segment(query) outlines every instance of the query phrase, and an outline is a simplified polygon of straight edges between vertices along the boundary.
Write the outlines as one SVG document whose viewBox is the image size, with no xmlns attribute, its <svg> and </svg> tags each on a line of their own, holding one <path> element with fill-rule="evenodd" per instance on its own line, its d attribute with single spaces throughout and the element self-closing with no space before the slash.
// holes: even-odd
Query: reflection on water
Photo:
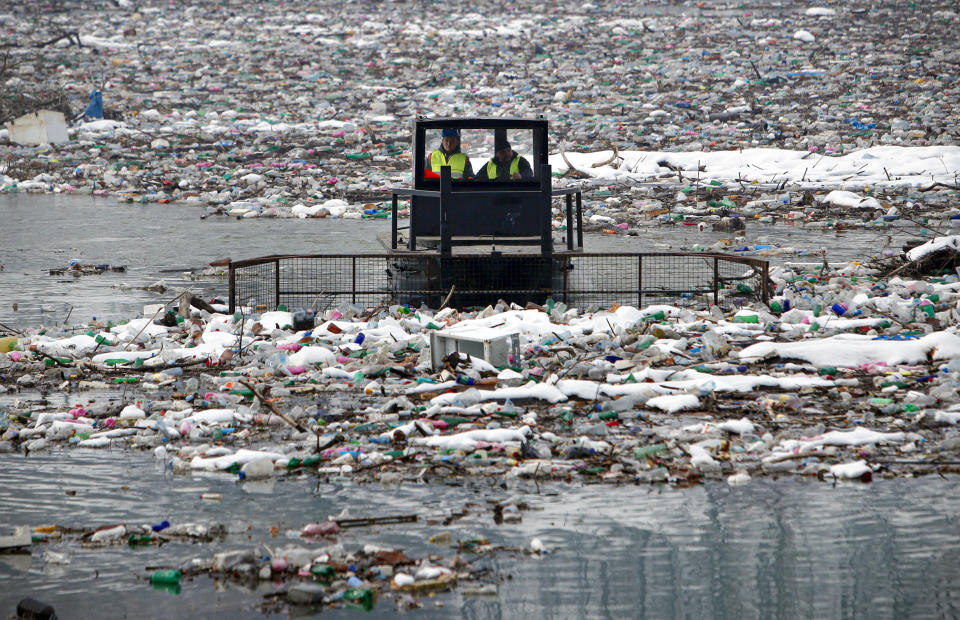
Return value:
<svg viewBox="0 0 960 620">
<path fill-rule="evenodd" d="M 69 324 L 83 323 L 94 317 L 116 320 L 140 315 L 144 304 L 169 301 L 173 294 L 160 295 L 140 289 L 163 279 L 168 287 L 192 288 L 199 296 L 228 295 L 227 281 L 185 279 L 183 270 L 204 268 L 211 261 L 229 256 L 236 259 L 281 253 L 355 252 L 381 252 L 376 236 L 390 225 L 382 220 L 356 221 L 336 219 L 264 219 L 253 222 L 218 216 L 200 219 L 205 210 L 194 206 L 125 204 L 114 200 L 75 195 L 48 196 L 11 194 L 0 196 L 0 217 L 4 224 L 4 241 L 0 246 L 0 281 L 3 285 L 0 300 L 0 322 L 15 327 L 62 324 L 69 318 Z M 70 275 L 50 276 L 48 270 L 67 267 L 74 258 L 88 265 L 126 265 L 125 273 L 108 272 L 75 278 Z"/>
<path fill-rule="evenodd" d="M 179 595 L 152 589 L 145 579 L 147 566 L 171 567 L 190 558 L 263 543 L 275 548 L 299 540 L 282 540 L 286 532 L 346 510 L 352 515 L 418 514 L 418 523 L 345 530 L 338 538 L 348 550 L 370 542 L 404 548 L 410 556 L 439 553 L 449 560 L 455 551 L 426 544 L 428 537 L 449 528 L 455 540 L 486 535 L 493 543 L 526 548 L 533 537 L 541 538 L 551 553 L 539 558 L 510 552 L 476 560 L 504 577 L 497 596 L 466 596 L 453 592 L 426 599 L 416 617 L 527 618 L 943 618 L 960 616 L 960 548 L 955 523 L 960 507 L 955 478 L 928 477 L 833 486 L 810 479 L 757 480 L 735 489 L 715 482 L 688 489 L 636 486 L 538 487 L 525 485 L 506 490 L 485 481 L 462 486 L 410 485 L 383 487 L 300 475 L 240 486 L 229 473 L 171 477 L 146 453 L 97 452 L 78 449 L 28 457 L 4 456 L 0 460 L 1 526 L 55 524 L 85 528 L 114 523 L 219 522 L 231 532 L 222 543 L 199 545 L 173 542 L 160 547 L 86 549 L 74 543 L 34 546 L 32 556 L 4 556 L 0 562 L 0 611 L 13 609 L 20 598 L 30 595 L 54 605 L 63 617 L 93 617 L 108 598 L 115 616 L 146 614 L 150 617 L 259 617 L 261 597 L 283 586 L 267 582 L 252 591 L 231 583 L 216 583 L 205 577 L 184 581 Z M 496 526 L 487 500 L 501 501 L 514 492 L 530 506 L 521 523 Z M 68 553 L 70 564 L 44 564 L 43 550 Z M 468 514 L 447 528 L 439 524 L 443 517 L 466 508 Z M 381 598 L 376 616 L 395 614 L 391 599 Z M 201 501 L 204 492 L 222 493 L 223 502 Z M 270 538 L 271 525 L 279 528 L 281 539 Z M 323 617 L 351 612 L 324 610 Z"/>
<path fill-rule="evenodd" d="M 383 249 L 375 238 L 390 227 L 384 220 L 357 221 L 336 219 L 264 219 L 240 221 L 218 215 L 201 220 L 202 208 L 179 205 L 141 205 L 77 195 L 48 196 L 11 194 L 0 196 L 0 217 L 4 223 L 4 241 L 0 246 L 0 284 L 0 322 L 15 327 L 84 323 L 92 317 L 115 320 L 141 315 L 143 305 L 169 301 L 174 293 L 158 294 L 141 289 L 162 279 L 168 287 L 191 288 L 198 296 L 227 296 L 228 282 L 208 279 L 193 282 L 184 276 L 183 271 L 205 267 L 211 261 L 229 256 L 236 259 L 283 253 L 381 253 Z M 815 252 L 826 248 L 829 261 L 864 259 L 887 247 L 897 250 L 915 232 L 908 223 L 889 230 L 853 229 L 841 235 L 817 227 L 760 225 L 749 221 L 744 245 L 762 240 L 775 246 Z M 732 241 L 733 234 L 682 226 L 642 227 L 640 237 L 588 234 L 585 240 L 586 252 L 632 252 L 686 250 L 697 244 L 706 248 L 725 238 Z M 109 272 L 75 278 L 70 275 L 50 276 L 48 270 L 67 267 L 74 258 L 88 265 L 125 265 L 125 273 Z M 819 264 L 822 258 L 792 255 L 772 258 L 773 263 L 794 260 Z"/>
<path fill-rule="evenodd" d="M 960 596 L 953 592 L 960 581 L 956 539 L 950 534 L 959 504 L 941 505 L 935 489 L 952 489 L 956 481 L 931 478 L 834 487 L 812 482 L 756 481 L 744 489 L 712 484 L 692 489 L 649 493 L 632 489 L 614 503 L 602 488 L 577 495 L 579 506 L 594 505 L 571 523 L 553 530 L 557 544 L 574 532 L 572 548 L 593 549 L 601 539 L 603 555 L 584 553 L 558 565 L 548 579 L 534 579 L 542 586 L 540 604 L 559 599 L 575 609 L 574 615 L 654 617 L 796 618 L 856 617 L 875 618 L 955 617 L 960 610 Z M 570 582 L 594 576 L 591 588 L 569 589 Z M 567 513 L 559 509 L 552 516 L 564 525 Z"/>
</svg>

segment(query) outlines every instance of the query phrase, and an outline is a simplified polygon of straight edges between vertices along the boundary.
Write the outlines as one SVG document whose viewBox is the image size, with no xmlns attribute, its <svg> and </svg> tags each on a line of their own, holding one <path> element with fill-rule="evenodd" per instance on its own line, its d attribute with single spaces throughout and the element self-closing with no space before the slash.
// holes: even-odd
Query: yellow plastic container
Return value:
<svg viewBox="0 0 960 620">
<path fill-rule="evenodd" d="M 18 343 L 18 336 L 11 336 L 9 337 L 0 337 L 0 353 L 6 353 L 15 350 Z"/>
</svg>

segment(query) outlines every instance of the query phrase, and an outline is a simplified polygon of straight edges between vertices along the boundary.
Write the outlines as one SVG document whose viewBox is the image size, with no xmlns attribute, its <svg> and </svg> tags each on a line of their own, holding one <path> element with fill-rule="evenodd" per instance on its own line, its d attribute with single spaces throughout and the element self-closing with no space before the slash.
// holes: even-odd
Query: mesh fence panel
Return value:
<svg viewBox="0 0 960 620">
<path fill-rule="evenodd" d="M 438 306 L 449 296 L 449 303 L 456 307 L 484 306 L 500 299 L 523 304 L 529 301 L 542 304 L 548 297 L 581 308 L 608 307 L 614 303 L 637 305 L 664 303 L 701 307 L 716 303 L 728 308 L 749 298 L 767 300 L 764 279 L 767 262 L 758 259 L 714 254 L 675 254 L 627 253 L 619 254 L 556 254 L 551 258 L 537 254 L 459 255 L 441 260 L 437 254 L 272 256 L 231 263 L 231 307 L 241 305 L 262 310 L 284 305 L 291 309 L 304 307 L 319 310 L 349 302 L 369 307 L 385 303 Z"/>
<path fill-rule="evenodd" d="M 231 290 L 230 297 L 231 309 L 235 306 L 248 306 L 262 311 L 275 308 L 277 304 L 276 297 L 277 286 L 274 277 L 276 264 L 273 260 L 265 262 L 251 264 L 235 269 L 231 264 L 230 275 Z"/>
</svg>

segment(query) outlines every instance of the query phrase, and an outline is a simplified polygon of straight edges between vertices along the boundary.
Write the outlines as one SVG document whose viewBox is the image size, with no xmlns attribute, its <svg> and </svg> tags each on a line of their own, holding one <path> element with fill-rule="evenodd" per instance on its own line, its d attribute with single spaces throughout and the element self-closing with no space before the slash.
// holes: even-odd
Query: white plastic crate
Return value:
<svg viewBox="0 0 960 620">
<path fill-rule="evenodd" d="M 505 331 L 493 328 L 480 328 L 468 330 L 450 332 L 436 331 L 430 331 L 431 360 L 433 369 L 436 370 L 443 367 L 443 358 L 454 352 L 466 354 L 483 359 L 495 367 L 507 366 L 511 364 L 510 355 L 515 359 L 519 359 L 519 332 L 513 331 Z"/>
</svg>

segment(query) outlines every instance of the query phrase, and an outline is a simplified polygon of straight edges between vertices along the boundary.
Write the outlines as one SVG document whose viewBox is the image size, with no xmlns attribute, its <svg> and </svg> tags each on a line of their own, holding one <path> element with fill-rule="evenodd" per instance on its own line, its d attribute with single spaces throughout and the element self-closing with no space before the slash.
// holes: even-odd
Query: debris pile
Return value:
<svg viewBox="0 0 960 620">
<path fill-rule="evenodd" d="M 551 159 L 559 183 L 599 183 L 614 194 L 605 200 L 590 201 L 598 214 L 634 225 L 651 211 L 691 205 L 675 194 L 692 183 L 704 208 L 726 196 L 762 193 L 760 210 L 769 211 L 784 190 L 792 195 L 781 217 L 809 204 L 798 204 L 805 190 L 872 191 L 847 209 L 865 208 L 871 200 L 927 206 L 904 190 L 923 188 L 956 193 L 958 51 L 949 34 L 959 19 L 954 6 L 946 1 L 898 7 L 859 3 L 809 9 L 754 3 L 732 9 L 703 6 L 627 9 L 619 4 L 587 6 L 538 2 L 506 15 L 428 11 L 410 3 L 373 3 L 344 12 L 342 5 L 326 2 L 308 8 L 279 4 L 264 7 L 256 20 L 212 0 L 186 6 L 93 3 L 50 14 L 39 22 L 23 8 L 3 16 L 4 44 L 0 78 L 11 93 L 36 93 L 39 102 L 53 75 L 72 109 L 84 109 L 91 94 L 101 95 L 113 118 L 90 118 L 70 128 L 70 143 L 21 147 L 0 129 L 0 191 L 83 192 L 116 195 L 122 202 L 190 203 L 237 217 L 385 217 L 385 192 L 410 180 L 410 120 L 417 116 L 548 116 L 554 132 Z M 758 207 L 729 197 L 728 212 L 752 218 Z M 638 183 L 666 185 L 651 196 L 630 193 Z M 509 69 L 486 48 L 496 38 L 498 54 L 508 54 Z M 891 33 L 894 24 L 915 24 L 916 31 Z"/>
<path fill-rule="evenodd" d="M 398 481 L 455 476 L 529 477 L 622 483 L 785 472 L 846 477 L 853 462 L 887 475 L 933 469 L 953 447 L 960 350 L 956 304 L 960 282 L 955 274 L 922 279 L 880 278 L 877 270 L 852 263 L 833 271 L 774 268 L 775 295 L 768 306 L 747 305 L 734 312 L 663 305 L 640 308 L 621 306 L 585 312 L 555 302 L 524 308 L 502 304 L 473 312 L 392 306 L 370 310 L 353 305 L 328 310 L 308 329 L 294 329 L 295 315 L 289 311 L 225 314 L 222 304 L 173 312 L 114 325 L 92 324 L 82 332 L 36 330 L 3 339 L 1 391 L 9 393 L 3 415 L 2 449 L 32 453 L 56 446 L 150 449 L 177 475 L 202 470 L 250 480 L 305 469 L 318 474 Z M 520 350 L 497 368 L 482 358 L 456 353 L 430 357 L 430 333 L 467 337 L 475 330 L 519 335 Z M 73 407 L 50 408 L 15 395 L 40 389 L 69 392 Z"/>
</svg>

